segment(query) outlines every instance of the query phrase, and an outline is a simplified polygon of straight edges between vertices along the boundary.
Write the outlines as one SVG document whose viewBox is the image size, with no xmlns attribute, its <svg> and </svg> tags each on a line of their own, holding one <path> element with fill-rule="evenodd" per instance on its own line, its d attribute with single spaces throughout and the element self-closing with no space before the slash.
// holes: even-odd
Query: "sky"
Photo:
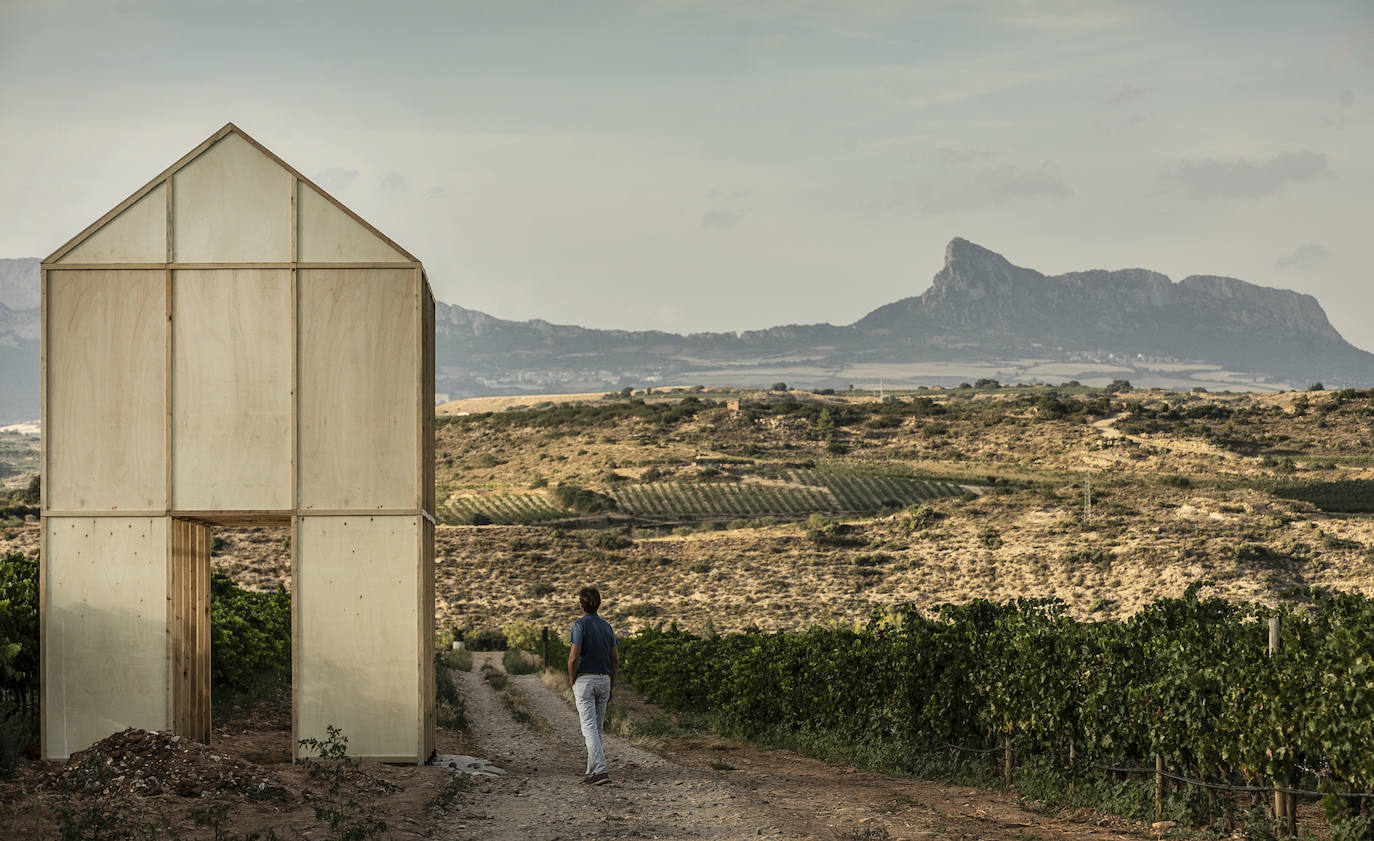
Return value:
<svg viewBox="0 0 1374 841">
<path fill-rule="evenodd" d="M 881 0 L 352 2 L 348 0 L 0 0 L 0 257 L 44 257 L 226 123 L 233 122 L 422 260 L 438 299 L 510 319 L 681 332 L 754 329 L 787 323 L 851 323 L 876 307 L 928 289 L 951 237 L 964 237 L 1042 273 L 1140 267 L 1170 275 L 1218 274 L 1314 295 L 1348 341 L 1374 351 L 1374 3 L 1369 0 L 1129 2 L 1110 0 Z"/>
</svg>

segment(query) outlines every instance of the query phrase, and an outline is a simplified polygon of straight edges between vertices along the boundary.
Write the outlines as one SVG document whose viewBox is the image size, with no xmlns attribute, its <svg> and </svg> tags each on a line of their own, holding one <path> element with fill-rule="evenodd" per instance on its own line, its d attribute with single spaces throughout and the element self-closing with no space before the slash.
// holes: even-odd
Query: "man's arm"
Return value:
<svg viewBox="0 0 1374 841">
<path fill-rule="evenodd" d="M 615 682 L 618 671 L 619 662 L 618 653 L 618 646 L 613 645 L 610 650 L 610 659 L 611 665 L 610 676 L 611 686 L 608 696 L 608 702 L 613 696 Z"/>
<path fill-rule="evenodd" d="M 573 643 L 570 648 L 570 652 L 567 665 L 568 671 L 568 680 L 570 687 L 574 683 L 577 676 L 577 665 L 581 652 L 581 643 Z"/>
</svg>

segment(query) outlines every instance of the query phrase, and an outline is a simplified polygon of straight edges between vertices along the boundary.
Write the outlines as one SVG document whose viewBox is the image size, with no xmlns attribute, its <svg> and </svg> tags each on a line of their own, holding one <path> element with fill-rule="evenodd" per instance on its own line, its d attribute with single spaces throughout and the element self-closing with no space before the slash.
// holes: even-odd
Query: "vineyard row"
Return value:
<svg viewBox="0 0 1374 841">
<path fill-rule="evenodd" d="M 803 517 L 812 513 L 835 515 L 871 513 L 886 507 L 899 507 L 966 493 L 966 488 L 953 483 L 835 471 L 793 470 L 784 473 L 785 483 L 731 482 L 661 482 L 625 485 L 612 490 L 618 509 L 633 515 L 662 518 L 692 517 L 721 518 L 743 518 L 765 516 Z M 454 498 L 439 506 L 438 516 L 442 523 L 472 523 L 475 515 L 490 523 L 528 523 L 575 515 L 539 493 L 485 494 Z"/>
<path fill-rule="evenodd" d="M 958 745 L 997 750 L 1010 745 L 1019 761 L 1045 762 L 1066 772 L 1104 763 L 1166 768 L 1173 773 L 1232 786 L 1289 786 L 1344 793 L 1374 791 L 1374 601 L 1362 596 L 1309 594 L 1311 602 L 1274 609 L 1198 598 L 1196 584 L 1181 598 L 1157 601 L 1124 622 L 1076 622 L 1056 601 L 1024 600 L 1001 606 L 982 600 L 922 613 L 911 607 L 884 613 L 863 629 L 815 628 L 803 633 L 741 633 L 716 638 L 660 629 L 644 631 L 622 642 L 623 674 L 652 701 L 674 711 L 702 714 L 731 736 L 781 742 L 845 743 L 916 761 Z M 1268 617 L 1281 617 L 1281 653 L 1268 654 Z"/>
</svg>

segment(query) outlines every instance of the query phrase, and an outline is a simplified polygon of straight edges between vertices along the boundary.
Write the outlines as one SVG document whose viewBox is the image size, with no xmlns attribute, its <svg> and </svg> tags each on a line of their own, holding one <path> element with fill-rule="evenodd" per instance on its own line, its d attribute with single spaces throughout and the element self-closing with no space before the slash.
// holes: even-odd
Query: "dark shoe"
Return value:
<svg viewBox="0 0 1374 841">
<path fill-rule="evenodd" d="M 583 783 L 590 785 L 604 785 L 609 784 L 610 780 L 607 772 L 598 772 L 600 773 L 584 776 Z"/>
</svg>

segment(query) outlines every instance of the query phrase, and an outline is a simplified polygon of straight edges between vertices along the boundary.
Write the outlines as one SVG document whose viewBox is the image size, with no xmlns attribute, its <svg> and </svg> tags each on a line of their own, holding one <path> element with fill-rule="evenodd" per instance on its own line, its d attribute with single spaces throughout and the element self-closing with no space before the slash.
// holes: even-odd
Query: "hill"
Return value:
<svg viewBox="0 0 1374 841">
<path fill-rule="evenodd" d="M 594 330 L 539 321 L 513 322 L 454 306 L 439 306 L 438 392 L 458 397 L 498 393 L 610 390 L 667 381 L 760 387 L 779 381 L 809 388 L 946 385 L 983 378 L 1015 382 L 1076 380 L 1100 386 L 1118 378 L 1161 387 L 1279 391 L 1316 382 L 1362 387 L 1374 384 L 1374 355 L 1348 344 L 1332 326 L 1315 297 L 1223 277 L 1193 275 L 1177 282 L 1145 269 L 1080 271 L 1052 277 L 1014 265 L 997 253 L 957 237 L 947 246 L 944 263 L 927 292 L 880 307 L 851 325 L 789 325 L 738 333 L 671 334 L 662 332 Z"/>
<path fill-rule="evenodd" d="M 655 395 L 459 416 L 442 421 L 436 432 L 437 497 L 443 511 L 485 511 L 496 521 L 514 498 L 534 499 L 562 512 L 559 518 L 511 525 L 440 525 L 435 538 L 439 628 L 504 626 L 516 620 L 560 626 L 569 620 L 576 588 L 587 581 L 603 587 L 611 620 L 628 628 L 669 621 L 690 629 L 803 628 L 819 623 L 859 621 L 886 605 L 1061 597 L 1075 616 L 1097 619 L 1128 616 L 1155 598 L 1178 595 L 1194 581 L 1209 580 L 1227 598 L 1271 602 L 1315 588 L 1374 591 L 1374 391 L 1220 395 L 1157 391 L 988 387 L 900 395 L 895 399 L 797 394 Z M 289 578 L 288 529 L 219 530 L 214 563 L 248 586 L 267 588 Z M 955 485 L 954 491 L 911 501 L 887 499 L 897 481 Z M 738 499 L 766 501 L 780 496 L 810 501 L 811 507 L 772 513 L 732 509 Z M 0 550 L 36 548 L 38 527 L 13 525 L 0 536 Z M 837 479 L 867 510 L 837 512 L 822 484 Z M 650 512 L 635 508 L 645 498 L 663 504 Z"/>
</svg>

